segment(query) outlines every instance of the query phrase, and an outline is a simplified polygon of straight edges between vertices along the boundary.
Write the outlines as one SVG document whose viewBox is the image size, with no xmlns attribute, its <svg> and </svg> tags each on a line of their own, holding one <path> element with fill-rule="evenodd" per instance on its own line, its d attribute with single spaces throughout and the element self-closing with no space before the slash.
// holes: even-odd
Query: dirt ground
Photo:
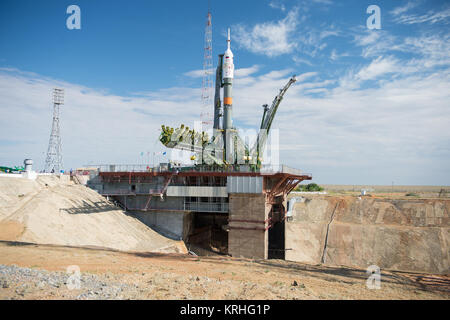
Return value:
<svg viewBox="0 0 450 320">
<path fill-rule="evenodd" d="M 443 276 L 397 272 L 381 271 L 381 289 L 368 289 L 366 285 L 367 275 L 365 270 L 337 267 L 329 267 L 310 265 L 279 260 L 258 260 L 240 259 L 223 256 L 198 257 L 184 254 L 123 252 L 109 249 L 39 245 L 2 241 L 0 245 L 0 299 L 233 299 L 375 299 L 450 299 L 450 275 Z M 67 267 L 75 265 L 80 268 L 82 281 L 79 289 L 68 290 L 67 281 L 71 274 L 66 273 Z"/>
</svg>

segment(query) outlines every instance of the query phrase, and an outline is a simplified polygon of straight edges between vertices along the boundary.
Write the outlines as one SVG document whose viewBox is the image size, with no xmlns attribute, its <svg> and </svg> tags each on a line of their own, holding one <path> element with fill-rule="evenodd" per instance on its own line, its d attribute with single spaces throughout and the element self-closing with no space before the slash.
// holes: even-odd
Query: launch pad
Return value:
<svg viewBox="0 0 450 320">
<path fill-rule="evenodd" d="M 149 172 L 148 168 L 134 166 L 133 171 L 127 170 L 127 166 L 101 165 L 98 177 L 89 181 L 89 185 L 103 195 L 116 202 L 125 210 L 159 232 L 171 238 L 183 240 L 190 245 L 234 256 L 265 259 L 273 257 L 284 258 L 284 225 L 287 209 L 286 195 L 302 181 L 312 179 L 310 175 L 285 166 L 281 166 L 260 172 L 252 172 L 249 168 L 237 170 L 202 170 L 193 167 L 183 169 L 162 165 Z"/>
<path fill-rule="evenodd" d="M 253 145 L 249 146 L 241 136 L 233 125 L 232 109 L 233 105 L 232 90 L 234 74 L 234 57 L 230 47 L 231 39 L 228 31 L 227 48 L 225 53 L 219 55 L 219 62 L 216 71 L 216 87 L 214 101 L 214 122 L 211 139 L 205 131 L 191 129 L 182 123 L 178 129 L 162 125 L 159 141 L 167 148 L 182 150 L 191 153 L 192 164 L 183 166 L 172 163 L 162 163 L 155 167 L 142 166 L 98 165 L 99 175 L 89 181 L 89 185 L 103 195 L 114 201 L 127 212 L 162 234 L 170 238 L 184 240 L 189 247 L 239 257 L 264 259 L 285 257 L 285 222 L 288 209 L 287 196 L 302 180 L 311 180 L 311 175 L 286 166 L 268 163 L 263 158 L 272 124 L 279 106 L 286 92 L 296 80 L 294 75 L 274 98 L 271 106 L 264 105 L 260 128 Z"/>
</svg>

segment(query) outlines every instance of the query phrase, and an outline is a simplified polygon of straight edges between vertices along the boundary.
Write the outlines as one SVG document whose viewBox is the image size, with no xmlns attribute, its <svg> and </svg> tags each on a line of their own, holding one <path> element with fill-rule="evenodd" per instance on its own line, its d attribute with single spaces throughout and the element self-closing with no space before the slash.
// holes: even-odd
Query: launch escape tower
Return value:
<svg viewBox="0 0 450 320">
<path fill-rule="evenodd" d="M 44 171 L 50 173 L 59 173 L 63 169 L 62 154 L 61 138 L 60 133 L 60 106 L 64 104 L 64 89 L 56 88 L 53 91 L 53 115 L 52 128 L 50 136 L 47 154 L 46 158 Z"/>
<path fill-rule="evenodd" d="M 213 106 L 214 114 L 212 137 L 203 131 L 197 131 L 183 125 L 178 128 L 163 126 L 159 139 L 165 147 L 189 151 L 194 154 L 192 165 L 175 166 L 171 163 L 162 163 L 156 166 L 98 165 L 99 176 L 89 181 L 89 185 L 103 195 L 114 201 L 128 212 L 157 231 L 169 237 L 183 240 L 192 248 L 200 248 L 239 257 L 267 259 L 268 258 L 284 258 L 285 248 L 285 226 L 287 207 L 287 194 L 303 180 L 311 180 L 311 175 L 283 165 L 270 165 L 266 167 L 263 163 L 263 153 L 271 126 L 279 106 L 287 90 L 296 81 L 295 76 L 291 78 L 274 99 L 271 106 L 265 105 L 258 135 L 253 146 L 248 146 L 239 135 L 237 129 L 233 126 L 232 113 L 233 102 L 232 93 L 234 74 L 234 58 L 231 49 L 231 38 L 228 30 L 227 48 L 224 54 L 219 55 L 219 62 L 216 71 L 215 93 Z M 223 104 L 220 96 L 223 90 Z"/>
</svg>

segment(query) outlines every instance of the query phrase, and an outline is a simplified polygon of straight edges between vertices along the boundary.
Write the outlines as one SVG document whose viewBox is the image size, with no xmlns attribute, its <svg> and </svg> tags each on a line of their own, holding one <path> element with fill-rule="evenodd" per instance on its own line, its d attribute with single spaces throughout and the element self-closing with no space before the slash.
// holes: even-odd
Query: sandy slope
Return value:
<svg viewBox="0 0 450 320">
<path fill-rule="evenodd" d="M 57 177 L 41 176 L 35 181 L 1 177 L 0 182 L 0 240 L 20 241 L 44 244 L 51 244 L 75 246 L 97 246 L 129 251 L 176 252 L 187 252 L 184 243 L 166 238 L 157 233 L 136 219 L 127 215 L 94 191 L 84 186 L 62 181 Z"/>
</svg>

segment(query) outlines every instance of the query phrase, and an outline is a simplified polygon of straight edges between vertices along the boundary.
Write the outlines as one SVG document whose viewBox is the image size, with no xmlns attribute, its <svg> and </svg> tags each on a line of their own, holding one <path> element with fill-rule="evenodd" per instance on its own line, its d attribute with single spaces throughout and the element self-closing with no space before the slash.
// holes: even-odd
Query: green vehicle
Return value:
<svg viewBox="0 0 450 320">
<path fill-rule="evenodd" d="M 18 173 L 24 171 L 24 167 L 20 167 L 16 166 L 13 168 L 0 166 L 0 172 L 9 173 Z"/>
</svg>

